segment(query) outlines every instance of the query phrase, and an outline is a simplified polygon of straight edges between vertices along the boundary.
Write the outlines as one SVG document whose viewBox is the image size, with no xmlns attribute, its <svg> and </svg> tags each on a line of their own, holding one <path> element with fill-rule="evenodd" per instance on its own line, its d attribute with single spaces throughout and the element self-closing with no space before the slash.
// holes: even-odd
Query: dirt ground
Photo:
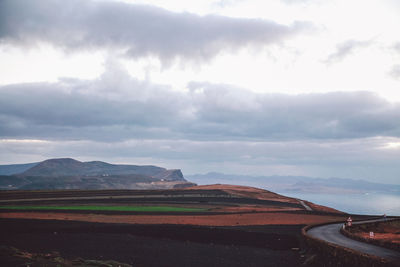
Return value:
<svg viewBox="0 0 400 267">
<path fill-rule="evenodd" d="M 346 220 L 346 216 L 340 212 L 329 208 L 306 202 L 313 210 L 308 212 L 298 199 L 290 198 L 257 188 L 226 185 L 213 185 L 174 190 L 155 190 L 139 191 L 131 190 L 75 191 L 71 190 L 59 191 L 18 191 L 0 192 L 1 205 L 163 205 L 185 207 L 207 207 L 207 211 L 199 213 L 154 213 L 45 211 L 0 210 L 0 245 L 12 246 L 30 253 L 48 253 L 55 250 L 65 259 L 79 257 L 96 260 L 113 260 L 136 266 L 222 266 L 301 266 L 304 247 L 300 237 L 300 231 L 305 225 Z"/>
<path fill-rule="evenodd" d="M 0 219 L 1 245 L 13 246 L 34 253 L 48 253 L 52 251 L 58 251 L 62 257 L 67 258 L 81 257 L 85 259 L 102 260 L 113 260 L 129 264 L 133 266 L 189 266 L 193 267 L 208 266 L 300 266 L 301 258 L 299 253 L 300 243 L 297 235 L 303 225 L 273 226 L 257 226 L 245 228 L 207 228 L 177 225 L 138 225 L 106 224 L 81 222 L 50 220 Z"/>
<path fill-rule="evenodd" d="M 115 215 L 93 214 L 62 213 L 42 212 L 4 212 L 0 214 L 0 218 L 23 218 L 30 219 L 53 220 L 83 221 L 88 222 L 119 223 L 142 224 L 178 224 L 191 225 L 214 226 L 258 225 L 287 225 L 300 224 L 305 225 L 326 222 L 343 221 L 346 219 L 342 216 L 330 216 L 306 214 L 286 213 L 257 213 L 237 214 L 215 215 L 187 215 L 183 216 L 175 215 Z"/>
<path fill-rule="evenodd" d="M 373 239 L 380 240 L 384 242 L 397 244 L 400 245 L 400 220 L 395 221 L 383 222 L 379 223 L 359 226 L 357 226 L 352 229 L 352 233 L 361 237 L 369 239 L 370 237 L 370 232 L 374 233 Z"/>
<path fill-rule="evenodd" d="M 192 187 L 185 190 L 203 189 L 204 190 L 219 190 L 227 193 L 233 195 L 243 197 L 256 199 L 261 200 L 274 201 L 278 201 L 284 203 L 298 204 L 299 202 L 297 199 L 288 197 L 272 192 L 263 189 L 252 187 L 221 184 L 217 184 L 213 185 L 207 185 Z M 311 202 L 305 201 L 307 205 L 311 207 L 314 211 L 335 213 L 342 214 L 343 212 L 337 210 L 332 208 L 315 204 Z"/>
</svg>

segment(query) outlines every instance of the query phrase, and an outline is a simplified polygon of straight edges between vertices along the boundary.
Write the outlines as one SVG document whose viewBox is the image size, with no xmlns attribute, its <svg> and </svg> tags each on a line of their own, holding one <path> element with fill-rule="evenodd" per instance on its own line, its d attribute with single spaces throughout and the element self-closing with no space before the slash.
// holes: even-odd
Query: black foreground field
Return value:
<svg viewBox="0 0 400 267">
<path fill-rule="evenodd" d="M 300 256 L 296 248 L 299 248 L 299 234 L 301 225 L 295 225 L 279 226 L 275 225 L 259 226 L 224 227 L 206 227 L 175 225 L 141 225 L 113 224 L 48 220 L 12 219 L 0 219 L 0 232 L 1 240 L 0 245 L 12 246 L 25 251 L 37 253 L 48 253 L 56 250 L 65 258 L 72 258 L 81 257 L 85 259 L 106 260 L 113 260 L 129 264 L 133 266 L 230 266 L 300 266 Z M 8 260 L 0 258 L 0 263 Z"/>
</svg>

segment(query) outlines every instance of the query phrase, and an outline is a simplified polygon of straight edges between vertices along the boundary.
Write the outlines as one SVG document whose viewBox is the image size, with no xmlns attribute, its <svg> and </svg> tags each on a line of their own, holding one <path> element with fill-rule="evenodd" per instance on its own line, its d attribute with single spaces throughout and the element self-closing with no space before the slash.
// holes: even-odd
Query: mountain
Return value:
<svg viewBox="0 0 400 267">
<path fill-rule="evenodd" d="M 165 170 L 154 175 L 151 177 L 157 178 L 161 180 L 184 180 L 183 174 L 182 174 L 181 170 L 177 169 L 172 169 L 174 170 Z"/>
<path fill-rule="evenodd" d="M 362 180 L 347 179 L 339 178 L 315 178 L 303 176 L 260 176 L 234 175 L 212 172 L 211 173 L 203 174 L 187 175 L 186 177 L 192 181 L 199 184 L 208 184 L 213 183 L 232 184 L 254 186 L 277 192 L 291 192 L 314 193 L 365 193 L 374 192 L 400 194 L 400 185 L 395 185 L 375 183 Z"/>
<path fill-rule="evenodd" d="M 24 176 L 68 176 L 83 175 L 87 176 L 102 175 L 117 175 L 140 174 L 146 175 L 151 177 L 165 173 L 166 169 L 161 167 L 153 166 L 123 165 L 110 164 L 105 162 L 98 161 L 82 162 L 69 158 L 61 158 L 59 159 L 53 159 L 45 160 L 20 174 Z M 182 177 L 165 175 L 164 179 L 169 180 L 184 180 L 183 175 Z M 170 175 L 174 174 L 171 171 Z"/>
<path fill-rule="evenodd" d="M 33 189 L 150 189 L 180 187 L 179 188 L 196 185 L 186 181 L 180 169 L 175 169 L 169 170 L 161 167 L 148 165 L 144 166 L 134 165 L 122 165 L 114 164 L 98 161 L 83 162 L 68 158 L 60 158 L 58 159 L 50 159 L 39 163 L 23 164 L 23 166 L 7 165 L 0 165 L 0 168 L 8 172 L 5 173 L 13 175 L 0 175 L 0 189 L 24 189 L 28 190 Z"/>
<path fill-rule="evenodd" d="M 3 165 L 0 165 L 0 175 L 11 175 L 21 173 L 33 167 L 38 164 L 40 163 L 38 162 L 35 163 L 21 164 Z"/>
</svg>

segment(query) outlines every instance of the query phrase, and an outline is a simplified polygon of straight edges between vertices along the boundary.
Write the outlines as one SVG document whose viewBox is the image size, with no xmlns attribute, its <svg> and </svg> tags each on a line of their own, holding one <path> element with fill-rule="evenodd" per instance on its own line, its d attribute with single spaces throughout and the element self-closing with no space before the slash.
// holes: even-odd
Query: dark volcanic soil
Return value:
<svg viewBox="0 0 400 267">
<path fill-rule="evenodd" d="M 13 246 L 30 252 L 43 253 L 54 251 L 60 252 L 63 257 L 70 258 L 81 257 L 87 259 L 94 259 L 103 260 L 110 259 L 138 266 L 230 266 L 299 266 L 299 253 L 291 248 L 299 248 L 298 236 L 302 225 L 276 225 L 229 227 L 205 227 L 174 225 L 140 225 L 112 224 L 66 221 L 15 219 L 0 219 L 0 245 Z"/>
</svg>

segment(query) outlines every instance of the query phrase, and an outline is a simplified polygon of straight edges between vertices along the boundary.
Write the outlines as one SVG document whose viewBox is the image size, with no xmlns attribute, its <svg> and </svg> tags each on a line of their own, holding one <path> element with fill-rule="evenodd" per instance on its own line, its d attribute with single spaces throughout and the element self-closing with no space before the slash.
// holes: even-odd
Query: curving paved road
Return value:
<svg viewBox="0 0 400 267">
<path fill-rule="evenodd" d="M 386 259 L 391 260 L 400 261 L 400 252 L 358 241 L 346 237 L 340 233 L 340 229 L 344 223 L 339 223 L 337 224 L 330 224 L 312 228 L 306 232 L 307 234 L 313 237 L 344 247 L 359 251 L 363 253 L 377 256 Z M 353 222 L 353 224 L 359 224 L 371 222 L 382 221 L 385 219 L 378 219 L 376 220 L 372 220 L 356 222 Z"/>
</svg>

